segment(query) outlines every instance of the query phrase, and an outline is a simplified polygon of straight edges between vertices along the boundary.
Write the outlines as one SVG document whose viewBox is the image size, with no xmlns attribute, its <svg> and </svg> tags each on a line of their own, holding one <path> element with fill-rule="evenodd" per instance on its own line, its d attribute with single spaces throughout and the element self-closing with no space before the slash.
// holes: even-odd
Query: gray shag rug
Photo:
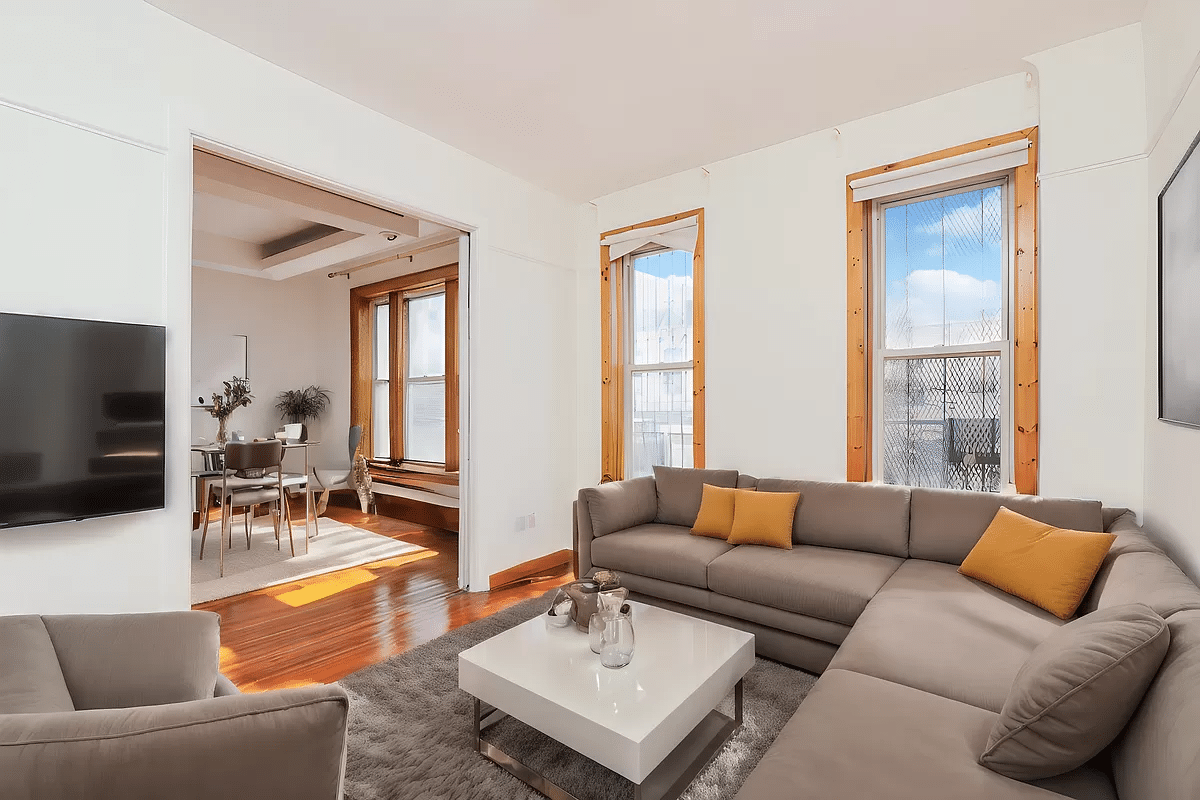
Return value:
<svg viewBox="0 0 1200 800">
<path fill-rule="evenodd" d="M 474 751 L 472 698 L 458 688 L 457 653 L 545 611 L 549 597 L 532 599 L 450 632 L 415 649 L 355 673 L 339 682 L 350 694 L 350 717 L 345 789 L 348 800 L 381 800 L 451 798 L 458 800 L 534 800 L 542 796 Z M 744 724 L 682 796 L 688 800 L 732 798 L 814 684 L 816 676 L 760 657 L 744 680 Z M 579 798 L 633 798 L 633 784 L 516 720 L 506 719 L 488 729 L 487 739 Z M 723 702 L 724 713 L 732 713 L 732 695 Z"/>
</svg>

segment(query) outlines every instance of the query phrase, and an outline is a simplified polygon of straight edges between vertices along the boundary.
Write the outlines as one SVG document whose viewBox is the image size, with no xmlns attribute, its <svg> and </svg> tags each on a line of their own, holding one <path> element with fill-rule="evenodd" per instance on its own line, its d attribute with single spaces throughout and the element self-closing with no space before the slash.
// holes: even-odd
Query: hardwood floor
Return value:
<svg viewBox="0 0 1200 800">
<path fill-rule="evenodd" d="M 545 574 L 488 592 L 466 593 L 457 591 L 458 534 L 330 504 L 326 517 L 421 546 L 424 550 L 388 560 L 193 606 L 221 615 L 221 671 L 245 692 L 335 681 L 356 670 L 412 648 L 460 626 L 542 593 L 571 579 L 569 566 L 559 567 Z"/>
</svg>

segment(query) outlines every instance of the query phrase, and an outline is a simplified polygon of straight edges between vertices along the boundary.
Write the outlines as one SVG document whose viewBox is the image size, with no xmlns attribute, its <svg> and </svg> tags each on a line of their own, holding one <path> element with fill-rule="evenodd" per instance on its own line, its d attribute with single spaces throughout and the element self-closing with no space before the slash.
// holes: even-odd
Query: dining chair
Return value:
<svg viewBox="0 0 1200 800">
<path fill-rule="evenodd" d="M 253 510 L 256 506 L 264 504 L 279 504 L 272 514 L 277 547 L 281 549 L 281 520 L 287 523 L 291 555 L 295 556 L 291 517 L 281 467 L 282 463 L 283 443 L 277 440 L 268 440 L 260 442 L 230 443 L 226 445 L 224 467 L 220 489 L 222 519 L 219 574 L 223 577 L 223 561 L 226 542 L 232 547 L 232 517 L 234 508 L 243 508 L 247 547 L 250 548 Z M 207 518 L 201 540 L 200 555 L 202 559 L 207 530 Z"/>
<path fill-rule="evenodd" d="M 319 535 L 319 526 L 317 519 L 327 506 L 329 491 L 337 489 L 349 489 L 353 490 L 357 488 L 353 478 L 354 460 L 361 440 L 363 429 L 362 425 L 354 425 L 349 428 L 348 437 L 348 451 L 350 466 L 347 470 L 333 469 L 312 470 L 314 481 L 312 491 L 321 491 L 322 495 L 319 508 L 313 518 L 317 535 Z"/>
</svg>

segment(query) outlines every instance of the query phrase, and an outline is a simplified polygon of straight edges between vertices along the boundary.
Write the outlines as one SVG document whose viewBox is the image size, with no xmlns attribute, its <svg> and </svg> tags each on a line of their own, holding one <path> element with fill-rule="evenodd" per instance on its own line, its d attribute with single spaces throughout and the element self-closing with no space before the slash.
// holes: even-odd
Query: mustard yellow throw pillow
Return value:
<svg viewBox="0 0 1200 800">
<path fill-rule="evenodd" d="M 691 534 L 727 540 L 733 525 L 736 489 L 703 484 L 701 504 L 696 521 L 691 530 Z"/>
<path fill-rule="evenodd" d="M 1040 607 L 1062 619 L 1069 619 L 1077 609 L 1116 537 L 1112 534 L 1059 529 L 1001 507 L 987 529 L 961 565 L 959 572 Z"/>
<path fill-rule="evenodd" d="M 792 549 L 792 531 L 794 515 L 800 499 L 800 493 L 759 492 L 748 490 L 736 490 L 733 526 L 727 541 L 731 544 L 750 544 Z"/>
</svg>

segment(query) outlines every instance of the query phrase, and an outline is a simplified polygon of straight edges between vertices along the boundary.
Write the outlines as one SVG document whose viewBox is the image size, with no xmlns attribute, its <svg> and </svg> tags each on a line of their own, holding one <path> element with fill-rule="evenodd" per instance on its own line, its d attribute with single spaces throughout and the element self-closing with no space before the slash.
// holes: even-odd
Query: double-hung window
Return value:
<svg viewBox="0 0 1200 800">
<path fill-rule="evenodd" d="M 1002 178 L 916 196 L 876 202 L 873 262 L 876 318 L 875 325 L 875 474 L 885 482 L 915 486 L 998 491 L 1011 482 L 1010 365 L 1012 351 L 1009 289 L 1011 243 L 1009 179 Z"/>
<path fill-rule="evenodd" d="M 627 434 L 625 477 L 650 475 L 654 466 L 692 467 L 694 463 L 693 346 L 694 326 L 693 303 L 693 252 L 653 247 L 624 257 L 628 329 L 626 359 L 626 428 Z"/>
<path fill-rule="evenodd" d="M 915 486 L 1037 494 L 1038 485 L 1039 410 L 1038 307 L 1038 128 L 1032 127 L 847 175 L 847 347 L 846 438 L 847 481 L 877 481 Z"/>
<path fill-rule="evenodd" d="M 601 237 L 601 337 L 602 481 L 650 475 L 655 466 L 704 467 L 704 265 L 703 208 L 603 233 Z"/>
<path fill-rule="evenodd" d="M 376 467 L 439 468 L 452 472 L 457 470 L 458 441 L 457 376 L 457 269 L 454 265 L 352 289 L 351 296 L 352 318 L 352 415 L 365 428 L 366 455 Z"/>
</svg>

